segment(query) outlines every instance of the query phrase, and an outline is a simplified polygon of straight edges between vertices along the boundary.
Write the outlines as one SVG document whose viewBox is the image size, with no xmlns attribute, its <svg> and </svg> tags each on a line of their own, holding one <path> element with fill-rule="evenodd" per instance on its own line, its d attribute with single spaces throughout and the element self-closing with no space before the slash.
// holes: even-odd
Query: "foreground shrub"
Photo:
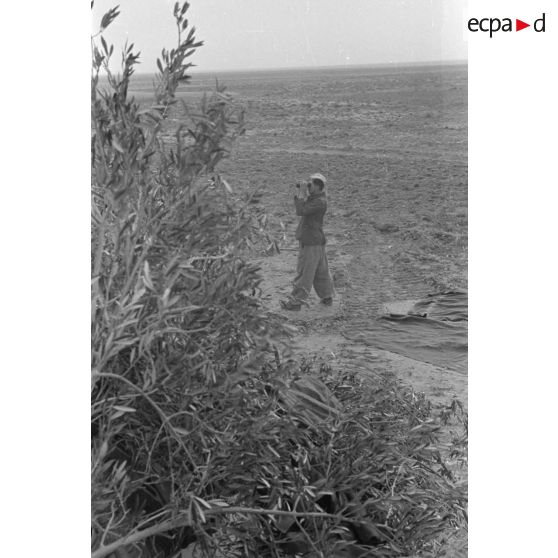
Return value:
<svg viewBox="0 0 558 558">
<path fill-rule="evenodd" d="M 190 56 L 199 45 L 186 21 L 187 3 L 173 9 L 180 37 L 177 48 L 162 52 L 153 103 L 145 108 L 129 96 L 130 81 L 139 58 L 131 46 L 125 47 L 121 76 L 107 71 L 113 50 L 100 35 L 93 40 L 92 115 L 92 556 L 174 556 L 198 554 L 209 556 L 282 556 L 306 551 L 329 557 L 342 550 L 373 556 L 394 556 L 422 548 L 442 530 L 458 521 L 463 505 L 463 491 L 455 484 L 436 445 L 438 426 L 433 423 L 428 403 L 387 380 L 371 391 L 364 389 L 353 375 L 341 379 L 326 368 L 315 369 L 283 359 L 279 345 L 289 328 L 265 311 L 257 297 L 260 274 L 246 259 L 247 250 L 274 245 L 265 235 L 265 217 L 248 198 L 237 197 L 215 170 L 243 129 L 242 114 L 222 88 L 203 100 L 195 115 L 183 105 L 176 129 L 166 118 L 177 109 L 176 90 L 186 80 Z M 119 15 L 113 9 L 102 18 L 101 31 Z M 106 83 L 99 77 L 103 66 L 108 73 Z"/>
</svg>

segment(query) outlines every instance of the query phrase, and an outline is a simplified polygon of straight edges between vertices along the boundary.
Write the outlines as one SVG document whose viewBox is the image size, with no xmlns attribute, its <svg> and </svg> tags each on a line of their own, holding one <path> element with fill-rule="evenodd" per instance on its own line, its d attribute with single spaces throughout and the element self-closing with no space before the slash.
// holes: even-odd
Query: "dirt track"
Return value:
<svg viewBox="0 0 558 558">
<path fill-rule="evenodd" d="M 366 376 L 387 372 L 391 372 L 417 390 L 426 394 L 436 407 L 446 405 L 455 396 L 466 405 L 467 391 L 467 377 L 461 373 L 428 363 L 415 360 L 400 354 L 376 348 L 374 343 L 372 323 L 377 319 L 378 305 L 378 290 L 373 287 L 377 282 L 381 284 L 380 273 L 381 263 L 370 249 L 353 250 L 353 257 L 333 248 L 329 250 L 335 275 L 347 280 L 345 286 L 337 289 L 337 295 L 333 306 L 329 308 L 321 306 L 315 294 L 300 312 L 289 312 L 281 309 L 278 301 L 280 297 L 288 294 L 296 260 L 296 252 L 288 250 L 275 257 L 259 260 L 264 277 L 263 292 L 271 311 L 286 315 L 300 332 L 293 340 L 293 350 L 302 355 L 314 355 L 327 360 L 337 368 L 355 370 Z"/>
</svg>

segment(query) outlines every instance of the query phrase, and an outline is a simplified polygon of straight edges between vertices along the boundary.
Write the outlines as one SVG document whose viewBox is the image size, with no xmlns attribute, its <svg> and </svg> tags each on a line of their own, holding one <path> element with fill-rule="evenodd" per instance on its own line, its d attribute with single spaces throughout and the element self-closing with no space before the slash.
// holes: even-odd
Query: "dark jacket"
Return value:
<svg viewBox="0 0 558 558">
<path fill-rule="evenodd" d="M 323 245 L 327 242 L 323 230 L 323 219 L 327 209 L 327 204 L 325 192 L 310 195 L 306 200 L 295 198 L 296 215 L 302 216 L 296 231 L 296 239 L 300 241 L 302 245 Z"/>
</svg>

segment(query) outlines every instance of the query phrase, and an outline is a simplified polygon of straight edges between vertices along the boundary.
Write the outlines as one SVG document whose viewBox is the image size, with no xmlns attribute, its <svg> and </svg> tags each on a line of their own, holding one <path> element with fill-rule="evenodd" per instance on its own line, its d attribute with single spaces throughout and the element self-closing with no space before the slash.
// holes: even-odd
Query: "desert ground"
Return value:
<svg viewBox="0 0 558 558">
<path fill-rule="evenodd" d="M 238 191 L 259 189 L 272 226 L 285 228 L 280 254 L 258 258 L 264 279 L 263 296 L 271 312 L 283 312 L 299 331 L 292 341 L 294 352 L 327 358 L 335 367 L 360 370 L 365 376 L 389 371 L 428 396 L 435 406 L 447 405 L 455 396 L 466 405 L 467 395 L 467 65 L 380 67 L 225 73 L 217 77 L 246 111 L 247 130 L 219 171 Z M 327 178 L 328 211 L 324 227 L 328 239 L 327 252 L 336 288 L 335 304 L 327 309 L 315 297 L 298 313 L 280 309 L 279 299 L 289 293 L 296 263 L 297 245 L 293 235 L 297 222 L 292 199 L 292 184 L 314 172 L 322 172 Z M 215 76 L 195 74 L 188 91 L 188 98 L 214 85 Z M 417 300 L 426 307 L 427 320 L 405 315 Z M 403 319 L 384 319 L 389 313 L 403 315 Z"/>
<path fill-rule="evenodd" d="M 269 218 L 269 229 L 281 237 L 279 253 L 253 255 L 262 273 L 261 295 L 268 311 L 285 315 L 296 333 L 285 341 L 295 356 L 326 361 L 334 370 L 355 371 L 366 380 L 390 373 L 430 399 L 435 412 L 448 407 L 456 397 L 467 409 L 467 66 L 462 64 L 220 73 L 195 75 L 179 97 L 193 109 L 202 94 L 213 90 L 216 78 L 226 85 L 236 104 L 245 108 L 246 132 L 235 144 L 229 158 L 220 165 L 219 171 L 236 193 L 258 191 Z M 324 221 L 328 258 L 337 294 L 331 307 L 322 306 L 315 293 L 298 313 L 281 309 L 279 300 L 289 294 L 295 271 L 298 245 L 293 235 L 298 221 L 293 205 L 293 185 L 319 171 L 327 177 L 328 212 Z M 466 555 L 466 530 L 460 529 L 442 541 L 443 556 L 454 558 Z M 139 78 L 132 94 L 147 101 L 152 91 L 152 78 Z M 182 118 L 178 108 L 169 115 L 174 124 Z M 467 469 L 455 470 L 456 475 L 465 481 Z"/>
</svg>

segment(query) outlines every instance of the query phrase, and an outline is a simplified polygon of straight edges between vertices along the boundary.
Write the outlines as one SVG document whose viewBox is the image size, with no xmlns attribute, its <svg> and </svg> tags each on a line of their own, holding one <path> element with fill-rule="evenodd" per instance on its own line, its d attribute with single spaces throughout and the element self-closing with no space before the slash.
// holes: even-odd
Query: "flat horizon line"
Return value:
<svg viewBox="0 0 558 558">
<path fill-rule="evenodd" d="M 243 68 L 221 69 L 200 70 L 196 69 L 189 69 L 188 73 L 192 75 L 201 74 L 219 73 L 262 72 L 270 72 L 316 70 L 339 69 L 362 68 L 394 67 L 431 66 L 458 65 L 468 64 L 468 59 L 452 59 L 450 60 L 444 60 L 408 62 L 387 62 L 375 63 L 353 64 L 343 64 L 319 66 L 295 66 L 275 67 Z M 136 75 L 151 75 L 157 72 L 141 71 L 137 69 Z"/>
</svg>

